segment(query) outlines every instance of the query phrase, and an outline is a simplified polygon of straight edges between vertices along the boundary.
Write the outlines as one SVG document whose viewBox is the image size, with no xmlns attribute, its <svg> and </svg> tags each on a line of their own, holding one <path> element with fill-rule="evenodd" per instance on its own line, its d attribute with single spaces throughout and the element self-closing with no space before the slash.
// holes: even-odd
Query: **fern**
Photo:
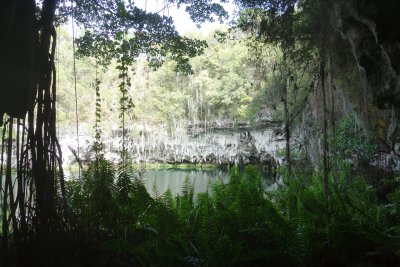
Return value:
<svg viewBox="0 0 400 267">
<path fill-rule="evenodd" d="M 115 165 L 103 159 L 92 163 L 84 168 L 81 178 L 75 178 L 67 182 L 67 203 L 78 219 L 77 228 L 84 229 L 90 240 L 103 240 L 102 248 L 111 253 L 128 256 L 147 266 L 327 266 L 340 266 L 352 261 L 363 263 L 365 257 L 369 261 L 380 260 L 386 255 L 395 260 L 400 246 L 399 231 L 400 192 L 396 191 L 389 195 L 387 204 L 380 203 L 375 190 L 360 178 L 338 176 L 336 182 L 330 177 L 330 195 L 327 210 L 322 180 L 318 174 L 292 177 L 290 184 L 273 192 L 266 192 L 262 184 L 262 179 L 256 169 L 250 168 L 240 171 L 236 168 L 232 168 L 229 183 L 218 182 L 212 186 L 212 190 L 195 196 L 193 186 L 187 176 L 182 187 L 182 193 L 174 197 L 169 189 L 161 195 L 153 184 L 153 198 L 147 192 L 143 180 L 137 177 L 137 172 L 127 164 L 123 167 Z"/>
</svg>

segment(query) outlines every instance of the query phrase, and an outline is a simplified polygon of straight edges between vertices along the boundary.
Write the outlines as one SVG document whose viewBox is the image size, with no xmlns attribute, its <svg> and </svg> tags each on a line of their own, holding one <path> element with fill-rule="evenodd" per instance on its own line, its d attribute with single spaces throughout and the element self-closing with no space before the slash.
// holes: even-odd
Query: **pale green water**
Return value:
<svg viewBox="0 0 400 267">
<path fill-rule="evenodd" d="M 210 170 L 188 169 L 158 169 L 154 170 L 147 170 L 144 176 L 145 178 L 145 184 L 146 188 L 151 195 L 153 195 L 153 187 L 155 186 L 159 194 L 163 194 L 169 188 L 174 196 L 181 193 L 185 178 L 188 177 L 191 184 L 193 185 L 195 193 L 207 192 L 211 192 L 212 186 L 216 181 L 223 181 L 225 184 L 229 179 L 228 171 L 218 170 Z M 273 190 L 272 185 L 272 181 L 267 174 L 264 174 L 263 180 L 267 190 Z"/>
<path fill-rule="evenodd" d="M 193 168 L 194 169 L 167 168 L 163 169 L 149 169 L 145 171 L 144 180 L 145 186 L 148 192 L 153 196 L 153 188 L 155 186 L 159 194 L 164 194 L 169 188 L 173 195 L 180 194 L 186 177 L 188 177 L 189 180 L 194 189 L 194 193 L 211 192 L 213 184 L 217 181 L 221 181 L 226 184 L 229 180 L 229 174 L 227 170 L 222 170 L 218 169 L 214 170 L 204 170 Z M 273 190 L 274 187 L 272 181 L 267 173 L 263 173 L 263 181 L 267 190 Z M 16 185 L 14 188 L 14 194 L 18 193 Z M 69 180 L 71 176 L 67 174 L 67 180 Z M 5 180 L 3 176 L 3 188 Z M 0 196 L 2 195 L 0 191 Z"/>
<path fill-rule="evenodd" d="M 204 171 L 206 170 L 170 169 L 159 169 L 155 170 L 147 170 L 145 174 L 145 184 L 146 188 L 150 194 L 153 194 L 153 188 L 155 184 L 158 193 L 162 194 L 169 189 L 170 189 L 173 195 L 181 193 L 185 178 L 187 177 L 194 188 L 194 192 L 197 193 L 209 191 L 211 190 L 211 186 L 218 180 L 226 182 L 228 178 L 228 174 L 226 171 L 214 170 L 210 171 L 210 170 Z"/>
</svg>

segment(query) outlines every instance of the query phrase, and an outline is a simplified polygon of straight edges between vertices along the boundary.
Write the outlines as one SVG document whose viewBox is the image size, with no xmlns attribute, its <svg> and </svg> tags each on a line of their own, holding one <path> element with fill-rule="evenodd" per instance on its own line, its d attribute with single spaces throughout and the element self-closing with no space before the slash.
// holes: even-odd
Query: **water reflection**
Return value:
<svg viewBox="0 0 400 267">
<path fill-rule="evenodd" d="M 149 193 L 154 196 L 154 186 L 159 194 L 163 194 L 170 188 L 172 195 L 180 194 L 186 177 L 188 177 L 191 185 L 193 185 L 195 193 L 207 192 L 211 192 L 212 186 L 218 180 L 226 183 L 229 178 L 228 172 L 223 170 L 210 170 L 188 169 L 151 169 L 146 171 L 145 176 L 145 186 Z M 269 175 L 263 172 L 263 180 L 266 190 L 273 190 L 274 186 Z"/>
<path fill-rule="evenodd" d="M 158 169 L 154 170 L 147 170 L 145 174 L 145 184 L 146 188 L 151 195 L 155 194 L 153 188 L 155 187 L 159 194 L 164 194 L 169 188 L 173 195 L 180 194 L 186 177 L 188 177 L 191 185 L 193 185 L 195 193 L 206 192 L 210 192 L 212 185 L 218 180 L 225 182 L 227 182 L 228 178 L 228 174 L 226 171 L 214 170 L 197 170 L 175 169 Z"/>
</svg>

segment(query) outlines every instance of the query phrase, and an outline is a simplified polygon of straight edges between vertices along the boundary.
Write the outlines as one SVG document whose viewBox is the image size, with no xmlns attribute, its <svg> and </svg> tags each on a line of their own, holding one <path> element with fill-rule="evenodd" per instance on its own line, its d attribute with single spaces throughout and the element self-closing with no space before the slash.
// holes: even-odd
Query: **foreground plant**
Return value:
<svg viewBox="0 0 400 267">
<path fill-rule="evenodd" d="M 227 184 L 217 183 L 210 194 L 204 193 L 194 195 L 193 187 L 187 179 L 180 195 L 174 197 L 169 190 L 163 194 L 155 193 L 155 198 L 150 197 L 141 180 L 134 176 L 134 170 L 130 169 L 127 173 L 106 161 L 91 164 L 83 174 L 82 181 L 69 181 L 69 202 L 71 209 L 79 219 L 76 230 L 84 228 L 89 239 L 84 242 L 92 253 L 90 260 L 100 265 L 105 262 L 127 266 L 134 264 L 146 266 L 345 266 L 350 263 L 373 266 L 390 266 L 400 262 L 397 253 L 399 247 L 398 230 L 399 191 L 395 191 L 389 195 L 388 202 L 383 203 L 378 200 L 375 189 L 368 185 L 360 178 L 348 179 L 344 176 L 336 182 L 331 181 L 328 203 L 326 201 L 322 179 L 316 175 L 308 177 L 292 178 L 289 186 L 281 188 L 274 192 L 266 192 L 263 186 L 261 177 L 255 169 L 249 168 L 242 172 L 235 168 L 230 172 L 230 180 Z M 77 184 L 84 182 L 84 186 L 79 191 Z"/>
</svg>

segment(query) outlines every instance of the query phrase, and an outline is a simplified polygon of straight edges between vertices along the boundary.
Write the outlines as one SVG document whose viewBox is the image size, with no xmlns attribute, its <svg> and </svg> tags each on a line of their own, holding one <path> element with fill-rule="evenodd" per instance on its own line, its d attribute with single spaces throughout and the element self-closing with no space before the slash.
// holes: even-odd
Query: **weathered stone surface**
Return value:
<svg viewBox="0 0 400 267">
<path fill-rule="evenodd" d="M 399 160 L 396 144 L 400 143 L 399 127 L 400 101 L 400 1 L 382 0 L 329 0 L 331 15 L 330 20 L 333 30 L 330 34 L 329 39 L 332 56 L 332 71 L 328 71 L 326 84 L 328 112 L 330 119 L 329 129 L 333 126 L 331 120 L 333 116 L 338 123 L 340 118 L 351 113 L 354 114 L 358 125 L 362 127 L 364 134 L 373 142 L 377 143 L 379 150 L 372 164 L 388 171 L 400 172 L 398 164 Z M 321 137 L 322 131 L 322 101 L 319 87 L 315 87 L 302 114 L 302 124 L 294 130 L 303 145 L 303 149 L 314 166 L 318 166 L 321 157 L 322 149 Z"/>
<path fill-rule="evenodd" d="M 284 144 L 282 133 L 276 123 L 251 128 L 249 123 L 245 128 L 230 127 L 232 122 L 226 124 L 220 123 L 221 128 L 211 128 L 198 130 L 194 134 L 193 129 L 188 129 L 184 125 L 173 132 L 168 132 L 166 127 L 161 127 L 158 125 L 145 125 L 146 130 L 138 131 L 140 135 L 130 137 L 130 142 L 128 148 L 131 158 L 139 162 L 140 161 L 160 163 L 192 163 L 235 164 L 254 164 L 266 166 L 270 166 L 274 169 L 276 165 L 276 160 L 280 160 L 277 152 L 283 148 Z M 107 138 L 106 147 L 112 151 L 109 156 L 113 153 L 117 158 L 120 145 L 117 138 Z M 133 125 L 133 127 L 144 128 L 142 125 Z"/>
</svg>

